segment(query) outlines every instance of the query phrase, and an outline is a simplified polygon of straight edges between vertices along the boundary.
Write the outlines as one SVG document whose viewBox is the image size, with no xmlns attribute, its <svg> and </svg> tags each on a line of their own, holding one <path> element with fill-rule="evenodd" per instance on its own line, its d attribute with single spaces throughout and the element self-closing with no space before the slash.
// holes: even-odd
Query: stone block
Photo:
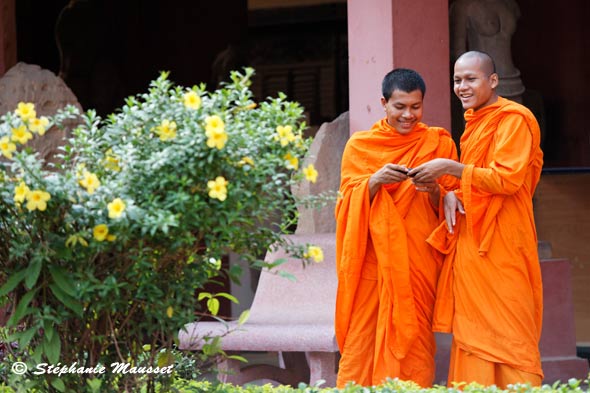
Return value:
<svg viewBox="0 0 590 393">
<path fill-rule="evenodd" d="M 305 159 L 303 160 L 302 167 L 313 164 L 319 174 L 316 183 L 306 182 L 301 182 L 297 187 L 293 187 L 292 191 L 295 196 L 301 198 L 308 195 L 317 195 L 324 192 L 337 192 L 340 185 L 340 170 L 341 160 L 345 145 L 349 138 L 349 113 L 345 112 L 331 122 L 322 124 L 315 137 Z M 298 225 L 296 230 L 296 234 L 325 233 L 335 233 L 336 227 L 334 212 L 336 200 L 334 200 L 321 208 L 307 208 L 302 206 L 298 207 L 299 215 Z"/>
<path fill-rule="evenodd" d="M 7 71 L 0 79 L 0 115 L 15 110 L 19 102 L 30 102 L 35 104 L 35 108 L 38 117 L 52 115 L 69 104 L 75 106 L 81 111 L 82 109 L 76 97 L 62 79 L 51 72 L 38 66 L 19 62 Z M 71 130 L 78 124 L 74 121 L 68 121 L 63 129 L 53 127 L 46 131 L 44 136 L 35 138 L 27 144 L 39 153 L 40 157 L 47 162 L 57 162 L 55 154 L 59 152 L 59 146 L 65 145 L 64 139 L 69 137 Z"/>
</svg>

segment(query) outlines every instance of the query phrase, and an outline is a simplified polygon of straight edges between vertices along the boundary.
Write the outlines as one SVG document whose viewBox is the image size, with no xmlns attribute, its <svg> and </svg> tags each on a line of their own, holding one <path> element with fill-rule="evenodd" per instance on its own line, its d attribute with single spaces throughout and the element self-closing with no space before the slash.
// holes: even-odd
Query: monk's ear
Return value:
<svg viewBox="0 0 590 393">
<path fill-rule="evenodd" d="M 498 86 L 499 82 L 499 77 L 497 73 L 492 73 L 489 77 L 490 84 L 492 89 L 494 89 Z"/>
<path fill-rule="evenodd" d="M 383 97 L 381 97 L 381 104 L 384 109 L 385 109 L 387 102 L 387 100 Z"/>
</svg>

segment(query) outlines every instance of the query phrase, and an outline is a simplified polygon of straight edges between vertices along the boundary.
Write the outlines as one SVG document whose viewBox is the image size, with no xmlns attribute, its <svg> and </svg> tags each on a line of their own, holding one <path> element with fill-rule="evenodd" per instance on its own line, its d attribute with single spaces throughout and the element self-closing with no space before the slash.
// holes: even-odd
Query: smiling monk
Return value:
<svg viewBox="0 0 590 393">
<path fill-rule="evenodd" d="M 439 331 L 452 331 L 453 339 L 448 382 L 477 382 L 484 385 L 496 385 L 504 389 L 509 384 L 519 382 L 540 385 L 543 375 L 538 347 L 542 321 L 542 285 L 532 204 L 532 197 L 539 179 L 543 161 L 538 122 L 526 107 L 496 95 L 498 79 L 492 58 L 485 53 L 472 51 L 464 54 L 456 61 L 454 69 L 454 91 L 465 109 L 466 127 L 461 139 L 461 163 L 439 158 L 414 168 L 410 173 L 419 182 L 431 181 L 441 176 L 452 175 L 460 179 L 460 187 L 444 197 L 446 223 L 437 229 L 429 240 L 436 248 L 447 253 L 437 294 L 434 328 Z"/>
<path fill-rule="evenodd" d="M 449 176 L 438 180 L 412 183 L 407 175 L 408 169 L 438 157 L 457 159 L 455 144 L 446 130 L 421 123 L 425 85 L 419 74 L 409 69 L 396 69 L 387 74 L 383 81 L 381 102 L 386 115 L 369 130 L 354 133 L 344 149 L 341 170 L 341 196 L 336 207 L 337 229 L 337 263 L 338 285 L 335 328 L 341 355 L 337 383 L 338 388 L 352 381 L 365 386 L 380 384 L 388 377 L 414 381 L 425 387 L 433 383 L 435 343 L 431 327 L 437 281 L 443 256 L 435 251 L 425 242 L 427 237 L 439 223 L 439 198 L 448 190 L 456 187 L 456 179 Z"/>
</svg>

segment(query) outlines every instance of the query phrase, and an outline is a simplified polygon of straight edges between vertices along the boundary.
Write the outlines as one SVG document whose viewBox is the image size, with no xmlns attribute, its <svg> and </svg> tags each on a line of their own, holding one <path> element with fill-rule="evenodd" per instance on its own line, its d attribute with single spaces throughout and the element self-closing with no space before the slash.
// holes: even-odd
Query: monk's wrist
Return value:
<svg viewBox="0 0 590 393">
<path fill-rule="evenodd" d="M 455 177 L 459 179 L 461 179 L 462 175 L 465 165 L 459 162 L 452 160 L 448 160 L 449 165 L 448 166 L 447 174 L 448 174 Z"/>
</svg>

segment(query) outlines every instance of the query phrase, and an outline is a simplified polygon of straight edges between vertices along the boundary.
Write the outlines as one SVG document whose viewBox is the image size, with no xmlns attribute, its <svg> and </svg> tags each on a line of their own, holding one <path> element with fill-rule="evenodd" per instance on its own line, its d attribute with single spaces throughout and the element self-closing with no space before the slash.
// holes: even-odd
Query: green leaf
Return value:
<svg viewBox="0 0 590 393">
<path fill-rule="evenodd" d="M 24 279 L 27 272 L 26 270 L 22 270 L 22 271 L 15 273 L 12 275 L 10 277 L 2 287 L 0 287 L 0 296 L 4 296 L 10 292 Z"/>
<path fill-rule="evenodd" d="M 94 379 L 89 379 L 86 381 L 88 386 L 89 386 L 90 390 L 92 393 L 99 392 L 102 384 L 102 382 L 101 380 L 97 378 L 92 378 Z"/>
<path fill-rule="evenodd" d="M 219 300 L 215 298 L 210 298 L 207 302 L 207 307 L 210 312 L 214 315 L 217 315 L 218 311 L 219 313 L 220 304 Z"/>
<path fill-rule="evenodd" d="M 239 304 L 239 302 L 237 298 L 227 293 L 221 292 L 219 293 L 218 293 L 214 296 L 218 296 L 223 297 L 231 301 L 236 304 Z"/>
<path fill-rule="evenodd" d="M 175 363 L 175 359 L 173 354 L 169 351 L 164 351 L 166 352 L 162 352 L 158 355 L 157 362 L 157 366 L 161 368 L 164 367 L 172 365 Z"/>
<path fill-rule="evenodd" d="M 33 298 L 37 291 L 34 291 L 30 291 L 24 294 L 20 300 L 14 312 L 7 323 L 7 326 L 13 326 L 19 323 L 22 318 L 35 310 L 27 307 Z"/>
<path fill-rule="evenodd" d="M 43 343 L 43 350 L 49 362 L 53 364 L 57 364 L 58 363 L 61 351 L 61 342 L 58 334 L 53 334 L 50 341 L 46 338 Z"/>
<path fill-rule="evenodd" d="M 37 345 L 35 348 L 31 357 L 37 364 L 41 363 L 42 359 L 43 349 L 43 345 Z"/>
<path fill-rule="evenodd" d="M 34 336 L 38 329 L 37 327 L 33 327 L 19 334 L 19 339 L 18 337 L 19 343 L 19 347 L 22 348 L 26 348 L 29 344 L 31 340 Z"/>
<path fill-rule="evenodd" d="M 66 390 L 66 388 L 64 383 L 61 378 L 56 378 L 51 381 L 51 385 L 57 390 L 60 392 L 65 392 Z"/>
<path fill-rule="evenodd" d="M 227 357 L 230 359 L 234 359 L 240 361 L 244 363 L 248 363 L 248 362 L 244 357 L 237 355 L 231 355 Z"/>
<path fill-rule="evenodd" d="M 198 296 L 198 301 L 200 301 L 206 298 L 210 298 L 213 296 L 210 293 L 206 292 L 200 292 Z"/>
<path fill-rule="evenodd" d="M 56 283 L 48 285 L 52 292 L 59 301 L 67 307 L 77 314 L 78 316 L 82 316 L 83 312 L 83 307 L 79 302 L 72 298 L 62 291 L 61 287 L 60 287 Z"/>
<path fill-rule="evenodd" d="M 54 335 L 55 335 L 55 329 L 50 325 L 48 324 L 52 323 L 48 320 L 45 320 L 44 323 L 44 336 L 47 341 L 51 341 L 52 340 Z"/>
<path fill-rule="evenodd" d="M 293 282 L 297 282 L 297 278 L 292 274 L 286 271 L 282 270 L 281 270 L 277 272 L 278 275 L 285 278 Z"/>
<path fill-rule="evenodd" d="M 55 283 L 59 286 L 62 291 L 71 296 L 74 297 L 76 296 L 76 290 L 71 284 L 70 280 L 66 277 L 62 268 L 55 266 L 50 266 L 49 269 L 51 275 Z"/>
<path fill-rule="evenodd" d="M 30 290 L 36 283 L 40 274 L 42 266 L 42 259 L 37 258 L 34 259 L 26 270 L 25 287 Z"/>
<path fill-rule="evenodd" d="M 249 318 L 250 314 L 250 310 L 248 309 L 249 310 L 244 310 L 241 314 L 238 320 L 238 325 L 243 325 Z"/>
<path fill-rule="evenodd" d="M 220 339 L 222 339 L 218 336 L 212 339 L 209 343 L 203 345 L 202 350 L 204 354 L 208 356 L 212 356 L 221 352 L 222 352 L 221 347 L 221 343 Z"/>
</svg>

